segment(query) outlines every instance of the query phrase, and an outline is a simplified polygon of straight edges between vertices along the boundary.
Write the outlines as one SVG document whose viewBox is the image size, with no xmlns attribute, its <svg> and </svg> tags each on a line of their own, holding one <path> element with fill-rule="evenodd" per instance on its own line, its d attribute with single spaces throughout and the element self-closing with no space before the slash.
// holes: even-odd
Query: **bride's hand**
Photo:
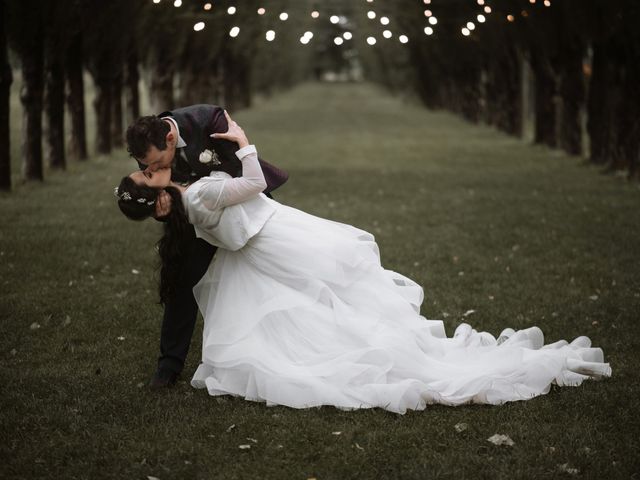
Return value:
<svg viewBox="0 0 640 480">
<path fill-rule="evenodd" d="M 209 136 L 218 139 L 225 139 L 237 143 L 241 149 L 242 148 L 249 145 L 249 142 L 242 128 L 234 121 L 230 117 L 226 110 L 224 112 L 228 125 L 228 129 L 226 133 L 215 133 Z"/>
</svg>

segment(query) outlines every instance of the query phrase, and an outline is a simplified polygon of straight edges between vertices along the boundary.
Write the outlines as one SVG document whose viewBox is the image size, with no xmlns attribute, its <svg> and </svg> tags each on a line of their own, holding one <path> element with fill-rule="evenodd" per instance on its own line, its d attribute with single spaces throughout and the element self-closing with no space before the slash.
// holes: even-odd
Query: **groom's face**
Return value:
<svg viewBox="0 0 640 480">
<path fill-rule="evenodd" d="M 166 135 L 166 148 L 163 150 L 159 150 L 155 145 L 151 145 L 144 158 L 139 159 L 139 162 L 147 167 L 144 171 L 147 172 L 155 172 L 162 169 L 171 167 L 175 153 L 177 140 L 176 136 L 172 130 Z"/>
<path fill-rule="evenodd" d="M 170 168 L 175 153 L 175 149 L 171 149 L 168 145 L 165 150 L 160 150 L 152 144 L 144 158 L 138 160 L 147 167 L 143 172 L 155 172 L 161 169 Z"/>
</svg>

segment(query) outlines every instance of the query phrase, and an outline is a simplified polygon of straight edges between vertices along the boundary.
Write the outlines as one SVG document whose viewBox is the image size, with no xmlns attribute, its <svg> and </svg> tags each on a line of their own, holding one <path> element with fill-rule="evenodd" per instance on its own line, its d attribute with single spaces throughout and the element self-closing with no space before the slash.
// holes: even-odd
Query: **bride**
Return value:
<svg viewBox="0 0 640 480">
<path fill-rule="evenodd" d="M 169 292 L 177 277 L 170 267 L 171 259 L 179 254 L 179 236 L 191 223 L 197 236 L 219 247 L 217 255 L 193 291 L 204 319 L 202 361 L 190 383 L 197 388 L 206 388 L 211 395 L 237 395 L 246 399 L 297 408 L 331 405 L 344 409 L 380 407 L 396 413 L 424 409 L 427 404 L 459 405 L 469 403 L 495 404 L 527 399 L 549 392 L 551 384 L 579 386 L 586 378 L 598 379 L 612 375 L 600 348 L 592 348 L 590 339 L 582 335 L 569 343 L 564 340 L 545 345 L 542 331 L 537 326 L 517 331 L 507 328 L 496 338 L 488 332 L 478 332 L 463 322 L 448 339 L 441 320 L 428 320 L 419 314 L 424 292 L 413 280 L 381 267 L 378 247 L 370 233 L 351 226 L 320 218 L 278 203 L 261 193 L 266 185 L 254 147 L 240 127 L 227 116 L 229 131 L 215 136 L 239 143 L 237 155 L 242 163 L 242 177 L 235 178 L 218 171 L 186 187 L 171 182 L 169 169 L 152 172 L 136 172 L 124 178 L 116 191 L 121 209 L 129 218 L 140 219 L 152 215 L 159 192 L 164 189 L 172 196 L 173 206 L 160 247 L 162 262 L 161 294 Z"/>
</svg>

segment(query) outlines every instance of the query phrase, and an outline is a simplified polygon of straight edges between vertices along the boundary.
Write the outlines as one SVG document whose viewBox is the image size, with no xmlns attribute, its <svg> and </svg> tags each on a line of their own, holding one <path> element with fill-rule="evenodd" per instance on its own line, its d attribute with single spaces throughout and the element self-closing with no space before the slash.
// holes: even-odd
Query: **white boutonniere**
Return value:
<svg viewBox="0 0 640 480">
<path fill-rule="evenodd" d="M 220 160 L 215 150 L 206 149 L 200 153 L 199 157 L 199 161 L 204 164 L 220 165 Z"/>
</svg>

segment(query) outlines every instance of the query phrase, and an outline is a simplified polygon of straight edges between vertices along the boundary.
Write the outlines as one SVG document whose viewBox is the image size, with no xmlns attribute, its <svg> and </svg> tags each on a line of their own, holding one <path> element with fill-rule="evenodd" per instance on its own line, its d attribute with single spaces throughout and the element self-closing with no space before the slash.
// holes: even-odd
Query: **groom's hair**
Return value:
<svg viewBox="0 0 640 480">
<path fill-rule="evenodd" d="M 161 150 L 167 149 L 166 140 L 166 136 L 170 131 L 169 123 L 154 115 L 141 117 L 128 127 L 126 132 L 127 146 L 127 150 L 132 157 L 136 159 L 140 159 L 144 158 L 152 145 Z"/>
</svg>

